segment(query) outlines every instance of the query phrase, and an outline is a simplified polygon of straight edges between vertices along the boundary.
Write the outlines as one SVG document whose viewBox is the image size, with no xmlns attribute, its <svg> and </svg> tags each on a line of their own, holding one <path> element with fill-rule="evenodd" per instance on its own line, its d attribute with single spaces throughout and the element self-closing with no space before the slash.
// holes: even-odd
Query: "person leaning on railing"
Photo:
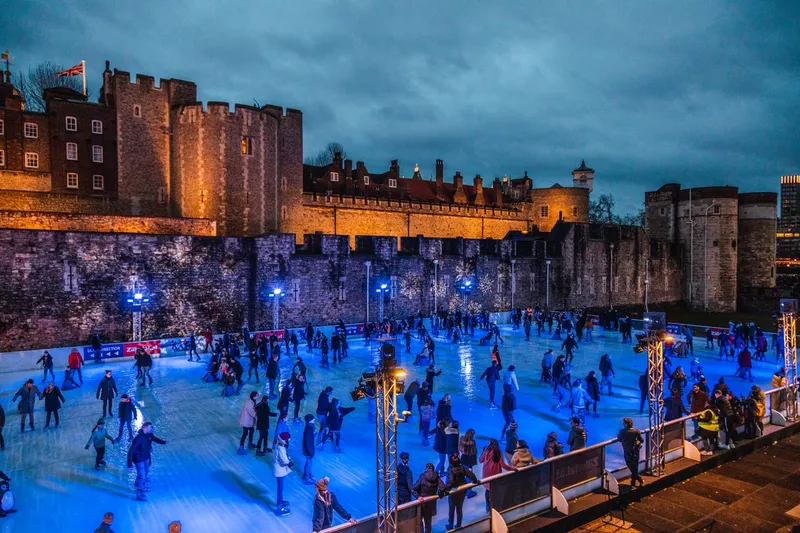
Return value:
<svg viewBox="0 0 800 533">
<path fill-rule="evenodd" d="M 448 470 L 446 490 L 452 491 L 462 485 L 466 484 L 468 479 L 473 483 L 478 483 L 477 476 L 467 467 L 462 465 L 458 453 L 453 453 L 449 459 L 450 466 Z M 448 511 L 448 521 L 446 529 L 453 529 L 454 525 L 453 518 L 456 517 L 455 527 L 460 528 L 462 524 L 463 512 L 462 510 L 464 501 L 467 494 L 464 490 L 451 493 L 448 499 L 449 508 Z"/>
<path fill-rule="evenodd" d="M 698 434 L 701 438 L 703 442 L 703 448 L 700 452 L 701 455 L 708 456 L 712 455 L 715 447 L 715 442 L 717 441 L 720 427 L 718 414 L 715 408 L 709 407 L 702 412 L 696 419 L 698 424 Z"/>
<path fill-rule="evenodd" d="M 623 420 L 623 427 L 618 434 L 617 439 L 622 446 L 626 465 L 631 473 L 631 487 L 635 488 L 637 483 L 641 487 L 644 483 L 639 473 L 638 466 L 641 446 L 644 441 L 639 430 L 634 428 L 632 419 L 626 416 Z"/>
</svg>

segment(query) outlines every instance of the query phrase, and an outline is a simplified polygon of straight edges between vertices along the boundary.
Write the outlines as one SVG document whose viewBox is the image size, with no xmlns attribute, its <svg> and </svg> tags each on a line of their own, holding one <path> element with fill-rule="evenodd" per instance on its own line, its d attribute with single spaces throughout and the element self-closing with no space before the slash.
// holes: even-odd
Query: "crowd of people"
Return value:
<svg viewBox="0 0 800 533">
<path fill-rule="evenodd" d="M 419 417 L 416 425 L 421 445 L 432 446 L 434 454 L 416 479 L 412 474 L 411 454 L 402 450 L 397 470 L 398 504 L 420 499 L 423 531 L 430 532 L 438 496 L 448 496 L 448 529 L 462 526 L 464 501 L 479 494 L 472 488 L 462 488 L 498 473 L 515 470 L 585 447 L 589 438 L 584 419 L 601 416 L 602 396 L 614 397 L 615 366 L 610 354 L 604 353 L 584 377 L 573 376 L 574 361 L 586 344 L 594 342 L 595 328 L 619 332 L 622 343 L 632 342 L 632 319 L 612 310 L 601 313 L 598 321 L 583 309 L 558 312 L 529 308 L 511 311 L 512 334 L 522 330 L 525 340 L 544 336 L 560 342 L 560 354 L 549 348 L 541 357 L 541 375 L 535 385 L 553 393 L 553 411 L 569 410 L 564 420 L 570 425 L 563 444 L 556 430 L 546 433 L 540 459 L 529 444 L 536 435 L 526 435 L 516 416 L 520 386 L 515 365 L 503 366 L 501 351 L 504 341 L 501 331 L 488 312 L 442 311 L 431 317 L 412 316 L 365 325 L 364 343 L 397 339 L 407 353 L 414 355 L 414 364 L 424 368 L 425 378 L 407 382 L 402 398 L 407 410 Z M 303 462 L 302 483 L 314 487 L 312 528 L 315 533 L 332 525 L 334 512 L 347 521 L 353 519 L 329 488 L 330 477 L 315 478 L 314 459 L 331 441 L 333 453 L 343 453 L 342 434 L 345 417 L 356 409 L 334 396 L 334 375 L 326 372 L 348 357 L 349 337 L 347 326 L 340 322 L 330 334 L 309 324 L 303 329 L 252 335 L 247 329 L 215 338 L 209 329 L 180 342 L 189 360 L 205 362 L 202 382 L 219 384 L 222 397 L 236 397 L 247 382 L 261 384 L 259 370 L 265 375 L 264 389 L 247 393 L 235 422 L 240 429 L 238 455 L 270 456 L 276 485 L 275 514 L 283 517 L 291 512 L 291 503 L 285 499 L 285 479 L 295 472 L 289 444 L 298 436 Z M 704 455 L 734 447 L 741 437 L 736 428 L 745 425 L 744 438 L 760 436 L 767 402 L 763 391 L 753 384 L 747 396 L 736 397 L 722 377 L 710 387 L 694 350 L 692 329 L 684 328 L 681 342 L 669 341 L 665 344 L 665 419 L 669 421 L 694 414 L 695 435 Z M 454 414 L 454 398 L 449 394 L 436 395 L 436 378 L 449 368 L 436 367 L 436 341 L 487 346 L 487 366 L 476 380 L 486 382 L 488 409 L 500 409 L 504 426 L 479 451 L 475 428 L 463 428 Z M 85 449 L 95 448 L 95 470 L 104 468 L 106 442 L 117 445 L 126 431 L 129 443 L 127 466 L 136 469 L 135 499 L 146 502 L 153 445 L 167 442 L 153 434 L 153 424 L 146 420 L 134 436 L 131 422 L 139 417 L 135 401 L 126 394 L 119 395 L 113 372 L 107 369 L 96 388 L 96 398 L 102 402 L 102 416 L 92 428 Z M 33 430 L 35 401 L 44 399 L 47 430 L 53 417 L 56 429 L 60 427 L 59 410 L 66 400 L 61 391 L 83 386 L 84 359 L 76 349 L 69 356 L 61 389 L 54 384 L 53 358 L 46 350 L 42 355 L 43 383 L 52 378 L 42 392 L 30 378 L 12 398 L 19 401 L 20 431 Z M 734 324 L 715 337 L 712 329 L 707 330 L 706 351 L 719 350 L 719 357 L 738 362 L 734 376 L 752 382 L 752 360 L 764 361 L 767 343 L 763 330 L 751 324 Z M 617 437 L 631 473 L 631 487 L 643 485 L 638 466 L 643 437 L 630 418 L 624 418 Z M 306 344 L 305 357 L 321 370 L 312 374 L 323 385 L 313 413 L 301 413 L 310 391 L 308 364 L 299 354 L 300 341 Z M 153 385 L 153 357 L 141 347 L 134 356 L 139 386 Z M 647 400 L 648 384 L 646 372 L 639 377 L 640 414 Z M 107 427 L 117 397 L 118 434 L 115 438 Z M 281 376 L 282 358 L 289 358 L 292 372 L 285 380 Z M 785 369 L 779 368 L 772 383 L 777 387 L 785 383 Z M 771 342 L 777 353 L 782 354 L 782 334 L 778 333 Z M 687 371 L 680 365 L 673 367 L 673 359 L 692 357 Z M 6 417 L 0 406 L 0 451 L 5 447 L 2 430 Z M 491 506 L 491 482 L 484 492 L 487 513 Z M 586 367 L 585 356 L 580 355 L 581 369 Z M 373 401 L 367 415 L 374 417 Z M 480 476 L 473 471 L 480 464 Z M 200 350 L 209 357 L 202 360 Z M 274 411 L 269 401 L 276 400 Z"/>
</svg>

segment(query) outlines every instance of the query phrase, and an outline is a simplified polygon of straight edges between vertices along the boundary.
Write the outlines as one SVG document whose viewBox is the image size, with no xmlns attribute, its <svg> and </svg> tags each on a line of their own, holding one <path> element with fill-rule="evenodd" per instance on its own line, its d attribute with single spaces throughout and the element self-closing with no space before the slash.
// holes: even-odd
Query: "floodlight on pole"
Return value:
<svg viewBox="0 0 800 533">
<path fill-rule="evenodd" d="M 279 310 L 280 312 L 279 304 L 280 298 L 284 296 L 283 292 L 281 288 L 275 288 L 269 293 L 268 297 L 273 299 L 273 330 L 276 331 L 279 329 Z"/>
<path fill-rule="evenodd" d="M 383 283 L 375 290 L 378 295 L 378 321 L 383 323 L 384 317 L 384 305 L 385 293 L 390 291 L 389 290 L 387 283 Z"/>
<path fill-rule="evenodd" d="M 135 287 L 130 297 L 126 299 L 127 303 L 130 304 L 132 313 L 132 341 L 137 342 L 142 340 L 142 317 L 143 305 L 151 301 L 149 297 L 145 297 L 143 293 Z"/>
</svg>

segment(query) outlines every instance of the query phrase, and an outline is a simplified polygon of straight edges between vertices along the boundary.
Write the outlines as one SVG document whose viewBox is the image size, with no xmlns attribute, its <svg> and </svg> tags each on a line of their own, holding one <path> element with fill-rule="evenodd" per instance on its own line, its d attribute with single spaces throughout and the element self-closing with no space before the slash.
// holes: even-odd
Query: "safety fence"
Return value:
<svg viewBox="0 0 800 533">
<path fill-rule="evenodd" d="M 472 517 L 466 509 L 464 518 L 467 524 L 455 530 L 470 533 L 493 531 L 499 523 L 510 524 L 554 509 L 568 516 L 570 500 L 601 490 L 611 494 L 619 494 L 619 481 L 630 477 L 630 472 L 624 462 L 620 442 L 615 438 L 521 468 L 481 479 L 479 483 L 462 485 L 443 496 L 433 496 L 403 504 L 398 507 L 397 532 L 410 533 L 420 531 L 423 514 L 433 515 L 448 514 L 449 503 L 447 499 L 479 486 L 488 489 L 492 512 Z M 665 423 L 664 436 L 665 462 L 669 464 L 682 459 L 700 462 L 700 452 L 695 445 L 693 420 L 699 413 Z M 764 425 L 786 426 L 784 411 L 789 392 L 787 386 L 766 391 L 767 409 L 762 421 Z M 377 531 L 377 517 L 373 514 L 352 524 L 347 523 L 327 529 L 324 533 L 371 533 Z M 644 444 L 638 462 L 640 472 L 646 471 L 648 463 L 645 454 L 648 447 Z M 433 531 L 444 531 L 444 520 L 436 520 Z M 641 431 L 646 443 L 650 437 L 650 429 Z"/>
</svg>

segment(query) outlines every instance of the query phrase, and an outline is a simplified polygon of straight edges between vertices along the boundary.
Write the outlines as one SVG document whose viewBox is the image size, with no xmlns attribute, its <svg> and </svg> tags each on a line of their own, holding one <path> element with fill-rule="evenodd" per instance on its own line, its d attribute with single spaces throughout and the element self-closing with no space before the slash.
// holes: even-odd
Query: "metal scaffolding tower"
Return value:
<svg viewBox="0 0 800 533">
<path fill-rule="evenodd" d="M 798 391 L 797 382 L 797 355 L 796 338 L 797 300 L 791 299 L 781 299 L 781 322 L 783 330 L 784 350 L 784 363 L 786 382 L 788 386 L 787 395 L 786 422 L 793 422 L 797 420 L 798 413 L 797 406 L 797 395 Z"/>
<path fill-rule="evenodd" d="M 645 313 L 644 322 L 647 339 L 647 358 L 649 421 L 650 428 L 646 448 L 647 468 L 651 475 L 658 477 L 664 474 L 665 468 L 664 437 L 664 402 L 663 398 L 664 390 L 664 360 L 663 343 L 666 331 L 666 318 L 664 313 Z"/>
</svg>

